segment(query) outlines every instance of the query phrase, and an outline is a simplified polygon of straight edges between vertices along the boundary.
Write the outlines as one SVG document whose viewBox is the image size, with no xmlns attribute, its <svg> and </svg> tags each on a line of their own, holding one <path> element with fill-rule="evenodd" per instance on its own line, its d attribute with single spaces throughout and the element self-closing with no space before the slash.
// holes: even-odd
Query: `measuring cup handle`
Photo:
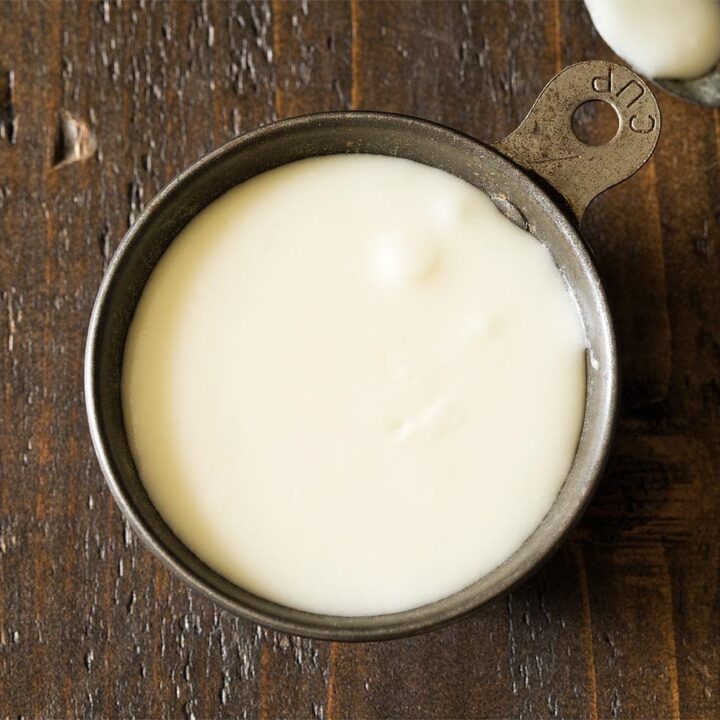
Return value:
<svg viewBox="0 0 720 720">
<path fill-rule="evenodd" d="M 518 128 L 494 145 L 499 152 L 523 168 L 541 177 L 565 198 L 579 223 L 588 205 L 596 196 L 635 173 L 647 160 L 655 148 L 660 132 L 661 118 L 656 99 L 647 84 L 631 70 L 618 64 L 602 61 L 586 61 L 569 66 L 549 81 Z M 573 115 L 580 106 L 593 99 L 606 102 L 614 108 L 618 118 L 618 128 L 614 137 L 604 145 L 591 146 L 583 142 L 576 136 L 572 126 Z"/>
</svg>

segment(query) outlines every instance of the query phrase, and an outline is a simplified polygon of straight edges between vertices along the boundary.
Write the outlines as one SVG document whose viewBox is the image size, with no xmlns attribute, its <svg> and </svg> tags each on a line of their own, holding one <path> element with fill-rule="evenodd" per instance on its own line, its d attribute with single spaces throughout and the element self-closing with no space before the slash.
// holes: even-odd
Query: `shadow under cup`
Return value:
<svg viewBox="0 0 720 720">
<path fill-rule="evenodd" d="M 599 278 L 578 233 L 554 200 L 521 170 L 489 147 L 456 131 L 411 117 L 374 113 L 345 112 L 316 114 L 275 123 L 236 139 L 198 161 L 168 185 L 151 203 L 123 239 L 104 277 L 90 321 L 85 358 L 85 392 L 91 434 L 102 471 L 119 507 L 141 539 L 177 576 L 221 606 L 246 619 L 293 634 L 346 641 L 379 640 L 410 635 L 439 627 L 468 615 L 484 603 L 520 582 L 552 553 L 585 508 L 596 485 L 606 457 L 614 423 L 617 389 L 617 360 L 611 319 Z M 504 563 L 463 590 L 434 603 L 404 612 L 370 617 L 334 617 L 294 610 L 254 595 L 233 584 L 202 562 L 176 537 L 150 501 L 135 466 L 124 427 L 121 397 L 121 373 L 126 335 L 144 286 L 161 255 L 187 223 L 215 199 L 244 180 L 281 165 L 309 157 L 345 153 L 368 153 L 406 158 L 447 171 L 474 185 L 524 218 L 530 231 L 549 249 L 579 307 L 588 342 L 586 406 L 582 431 L 572 468 L 551 510 L 528 540 Z"/>
</svg>

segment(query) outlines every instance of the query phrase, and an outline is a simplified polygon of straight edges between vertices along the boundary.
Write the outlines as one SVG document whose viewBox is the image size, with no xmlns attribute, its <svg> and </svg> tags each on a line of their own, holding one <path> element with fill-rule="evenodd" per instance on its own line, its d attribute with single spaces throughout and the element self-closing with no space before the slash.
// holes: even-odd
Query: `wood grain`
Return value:
<svg viewBox="0 0 720 720">
<path fill-rule="evenodd" d="M 213 147 L 246 130 L 279 118 L 318 110 L 360 108 L 403 112 L 439 121 L 488 141 L 499 139 L 519 122 L 546 81 L 561 67 L 581 59 L 614 57 L 597 36 L 580 2 L 273 2 L 198 2 L 0 2 L 0 673 L 0 714 L 11 716 L 386 718 L 716 718 L 720 716 L 720 222 L 720 112 L 688 105 L 661 93 L 664 130 L 654 159 L 631 180 L 605 194 L 590 208 L 583 230 L 608 290 L 621 343 L 624 392 L 617 441 L 600 491 L 570 541 L 531 580 L 461 624 L 416 638 L 380 644 L 348 645 L 296 639 L 239 621 L 183 587 L 132 537 L 102 481 L 89 441 L 82 392 L 82 357 L 86 327 L 97 286 L 114 247 L 143 207 L 171 177 Z M 55 166 L 62 113 L 87 126 L 98 146 L 87 158 Z"/>
</svg>

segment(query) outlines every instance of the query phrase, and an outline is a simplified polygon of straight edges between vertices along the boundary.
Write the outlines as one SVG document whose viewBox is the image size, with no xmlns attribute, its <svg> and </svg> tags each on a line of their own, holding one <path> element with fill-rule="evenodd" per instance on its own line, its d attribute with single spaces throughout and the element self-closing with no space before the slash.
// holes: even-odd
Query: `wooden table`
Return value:
<svg viewBox="0 0 720 720">
<path fill-rule="evenodd" d="M 143 207 L 175 173 L 234 135 L 281 117 L 328 109 L 361 108 L 403 112 L 435 120 L 489 141 L 500 138 L 520 121 L 547 80 L 563 66 L 584 59 L 613 57 L 593 30 L 582 2 L 421 3 L 117 3 L 1 2 L 0 11 L 0 714 L 27 716 L 410 718 L 720 718 L 720 470 L 720 114 L 658 94 L 665 126 L 654 158 L 639 174 L 595 202 L 582 227 L 608 289 L 622 349 L 623 398 L 619 430 L 608 470 L 588 514 L 555 558 L 520 589 L 487 605 L 472 619 L 424 636 L 381 644 L 349 645 L 292 638 L 234 619 L 174 579 L 130 533 L 103 482 L 88 436 L 81 381 L 84 338 L 93 299 L 110 254 Z M 98 144 L 87 138 L 75 159 L 72 131 L 86 123 Z"/>
</svg>

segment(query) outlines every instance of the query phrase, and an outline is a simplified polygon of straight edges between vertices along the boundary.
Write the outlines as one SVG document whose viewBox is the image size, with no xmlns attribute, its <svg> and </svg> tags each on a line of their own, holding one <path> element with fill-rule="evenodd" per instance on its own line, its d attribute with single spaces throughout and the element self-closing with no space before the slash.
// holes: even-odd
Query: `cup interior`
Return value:
<svg viewBox="0 0 720 720">
<path fill-rule="evenodd" d="M 277 122 L 236 139 L 200 160 L 169 184 L 150 204 L 124 238 L 110 264 L 98 294 L 89 327 L 85 363 L 85 391 L 91 435 L 104 476 L 120 508 L 143 541 L 179 577 L 223 607 L 247 619 L 294 634 L 335 640 L 374 640 L 405 636 L 445 625 L 468 614 L 493 597 L 517 584 L 551 554 L 588 502 L 602 470 L 613 428 L 617 388 L 617 363 L 611 319 L 602 287 L 587 251 L 574 228 L 555 201 L 526 174 L 490 148 L 454 130 L 409 117 L 376 113 L 325 113 Z M 135 466 L 124 427 L 121 400 L 121 376 L 125 339 L 135 308 L 153 268 L 175 237 L 195 215 L 229 189 L 258 174 L 284 164 L 309 157 L 344 153 L 372 153 L 406 158 L 450 172 L 519 211 L 532 233 L 549 249 L 576 300 L 587 337 L 587 384 L 585 418 L 574 462 L 554 504 L 539 527 L 517 551 L 500 566 L 460 592 L 418 609 L 371 617 L 339 617 L 319 615 L 285 607 L 249 593 L 225 579 L 196 557 L 173 533 L 150 501 Z"/>
</svg>

